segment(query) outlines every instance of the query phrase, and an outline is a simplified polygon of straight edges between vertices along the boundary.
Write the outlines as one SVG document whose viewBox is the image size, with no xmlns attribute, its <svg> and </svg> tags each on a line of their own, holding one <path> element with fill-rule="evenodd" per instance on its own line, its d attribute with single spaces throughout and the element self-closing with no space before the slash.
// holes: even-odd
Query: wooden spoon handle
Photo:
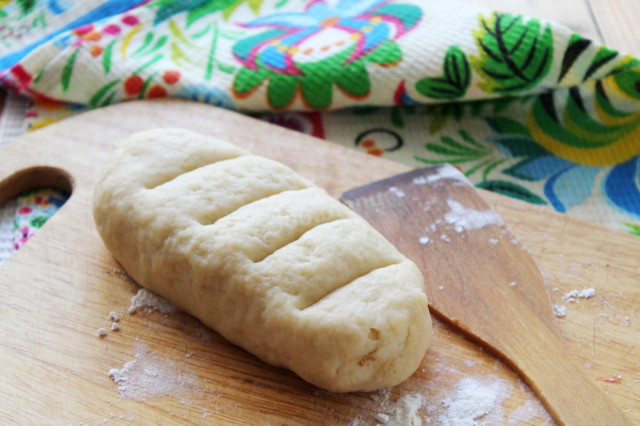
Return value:
<svg viewBox="0 0 640 426">
<path fill-rule="evenodd" d="M 504 355 L 514 362 L 513 366 L 528 383 L 534 391 L 540 398 L 552 416 L 559 424 L 584 426 L 591 425 L 632 425 L 631 420 L 616 406 L 599 386 L 585 374 L 584 368 L 579 365 L 565 347 L 562 337 L 551 331 L 544 333 L 541 327 L 536 329 L 539 334 L 533 338 L 520 338 L 521 344 L 513 347 L 516 353 Z"/>
</svg>

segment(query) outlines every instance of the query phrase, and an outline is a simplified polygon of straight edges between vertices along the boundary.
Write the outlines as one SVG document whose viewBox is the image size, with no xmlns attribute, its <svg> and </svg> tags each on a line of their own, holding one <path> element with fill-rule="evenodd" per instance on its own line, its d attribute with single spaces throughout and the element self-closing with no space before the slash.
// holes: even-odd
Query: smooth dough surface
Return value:
<svg viewBox="0 0 640 426">
<path fill-rule="evenodd" d="M 180 129 L 158 129 L 136 133 L 119 145 L 107 163 L 94 193 L 94 216 L 97 228 L 108 249 L 139 284 L 161 295 L 227 338 L 270 364 L 288 368 L 307 381 L 327 390 L 338 392 L 374 390 L 398 384 L 410 376 L 419 366 L 431 338 L 431 324 L 421 271 L 364 220 L 322 190 L 286 166 L 225 142 Z"/>
</svg>

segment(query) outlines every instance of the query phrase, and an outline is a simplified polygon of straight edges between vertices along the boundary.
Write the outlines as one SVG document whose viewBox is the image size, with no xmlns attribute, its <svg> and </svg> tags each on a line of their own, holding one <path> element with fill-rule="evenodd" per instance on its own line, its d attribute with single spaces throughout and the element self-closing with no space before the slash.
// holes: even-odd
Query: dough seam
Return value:
<svg viewBox="0 0 640 426">
<path fill-rule="evenodd" d="M 308 233 L 321 226 L 326 225 L 342 220 L 346 220 L 351 219 L 347 216 L 337 217 L 330 217 L 325 221 L 318 223 L 313 224 L 309 227 L 307 227 L 298 235 L 293 239 L 272 250 L 271 252 L 261 258 L 262 259 L 254 260 L 252 259 L 255 264 L 258 264 L 266 260 L 271 256 L 275 254 L 279 251 L 300 240 Z"/>
<path fill-rule="evenodd" d="M 305 188 L 277 188 L 276 191 L 260 194 L 260 196 L 247 202 L 243 199 L 243 204 L 238 206 L 233 206 L 231 210 L 227 212 L 223 212 L 222 216 L 208 220 L 193 219 L 199 224 L 204 227 L 209 226 L 215 225 L 219 221 L 233 214 L 242 208 L 249 206 L 255 203 L 289 191 L 298 191 Z"/>
<path fill-rule="evenodd" d="M 309 309 L 318 304 L 329 297 L 336 292 L 352 284 L 356 281 L 369 275 L 377 271 L 402 263 L 402 260 L 396 260 L 398 261 L 388 262 L 381 266 L 375 268 L 347 282 L 332 289 L 324 295 L 307 306 L 306 307 L 298 308 L 302 311 Z"/>
<path fill-rule="evenodd" d="M 241 157 L 246 157 L 248 154 L 242 154 L 236 155 L 237 153 L 232 154 L 236 156 L 226 158 L 216 159 L 215 161 L 202 164 L 195 164 L 191 167 L 180 171 L 177 175 L 167 177 L 167 178 L 159 182 L 154 182 L 154 184 L 144 184 L 143 188 L 151 191 L 159 187 L 169 183 L 180 177 L 197 171 L 203 168 L 214 165 L 231 161 L 236 160 Z"/>
</svg>

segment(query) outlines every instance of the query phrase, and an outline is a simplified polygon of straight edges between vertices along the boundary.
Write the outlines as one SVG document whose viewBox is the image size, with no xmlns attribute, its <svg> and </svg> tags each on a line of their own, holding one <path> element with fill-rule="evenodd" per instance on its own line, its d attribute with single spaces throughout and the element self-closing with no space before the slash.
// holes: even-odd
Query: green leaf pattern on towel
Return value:
<svg viewBox="0 0 640 426">
<path fill-rule="evenodd" d="M 551 26 L 547 24 L 543 27 L 538 19 L 530 19 L 526 22 L 524 17 L 507 14 L 495 13 L 488 17 L 479 17 L 480 28 L 474 32 L 475 39 L 479 54 L 471 56 L 471 63 L 475 70 L 484 80 L 479 86 L 483 91 L 502 95 L 523 92 L 531 89 L 540 83 L 549 71 L 552 63 L 554 50 Z"/>
<path fill-rule="evenodd" d="M 471 70 L 464 51 L 457 46 L 451 46 L 447 51 L 444 59 L 443 68 L 444 75 L 440 77 L 426 77 L 420 80 L 416 84 L 416 90 L 425 96 L 437 99 L 457 99 L 464 96 L 471 83 Z"/>
</svg>

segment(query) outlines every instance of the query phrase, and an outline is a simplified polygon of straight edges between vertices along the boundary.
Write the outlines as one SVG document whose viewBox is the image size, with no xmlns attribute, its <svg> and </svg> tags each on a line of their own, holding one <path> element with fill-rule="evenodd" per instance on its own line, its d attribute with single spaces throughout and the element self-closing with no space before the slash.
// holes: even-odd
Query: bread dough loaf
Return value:
<svg viewBox="0 0 640 426">
<path fill-rule="evenodd" d="M 431 324 L 421 272 L 362 218 L 288 167 L 225 142 L 179 129 L 157 129 L 134 134 L 114 151 L 96 187 L 94 197 L 94 216 L 97 228 L 109 250 L 137 283 L 159 294 L 269 364 L 286 367 L 304 379 L 324 389 L 338 392 L 374 390 L 398 384 L 417 370 L 431 338 Z"/>
</svg>

